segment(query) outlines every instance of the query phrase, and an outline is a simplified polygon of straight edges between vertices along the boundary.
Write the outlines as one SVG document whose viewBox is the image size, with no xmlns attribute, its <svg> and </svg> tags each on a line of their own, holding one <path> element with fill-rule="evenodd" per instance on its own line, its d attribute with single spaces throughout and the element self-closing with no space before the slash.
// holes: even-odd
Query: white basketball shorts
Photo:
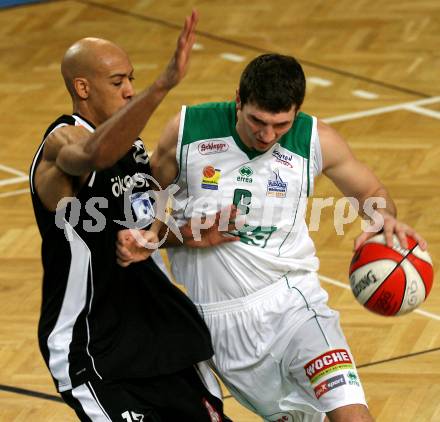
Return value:
<svg viewBox="0 0 440 422">
<path fill-rule="evenodd" d="M 289 273 L 274 284 L 245 297 L 223 302 L 197 305 L 211 332 L 215 353 L 213 360 L 214 368 L 230 391 L 239 402 L 268 421 L 292 421 L 315 422 L 322 421 L 325 413 L 345 405 L 354 404 L 367 404 L 353 358 L 339 324 L 339 314 L 327 306 L 328 295 L 321 287 L 316 273 L 303 272 L 295 275 Z"/>
</svg>

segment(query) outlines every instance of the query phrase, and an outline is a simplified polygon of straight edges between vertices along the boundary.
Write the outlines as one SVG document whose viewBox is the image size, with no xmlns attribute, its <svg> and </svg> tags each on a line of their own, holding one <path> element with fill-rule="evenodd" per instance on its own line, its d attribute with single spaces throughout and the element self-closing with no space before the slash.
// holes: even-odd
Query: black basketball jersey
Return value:
<svg viewBox="0 0 440 422">
<path fill-rule="evenodd" d="M 148 156 L 140 139 L 136 140 L 129 152 L 111 168 L 92 173 L 75 198 L 59 208 L 57 213 L 48 211 L 42 203 L 34 186 L 35 169 L 41 159 L 45 138 L 52 131 L 63 125 L 81 125 L 93 132 L 93 126 L 79 115 L 63 115 L 46 130 L 43 141 L 34 158 L 30 172 L 31 193 L 36 220 L 42 237 L 42 263 L 44 269 L 41 312 L 38 329 L 40 349 L 59 391 L 65 391 L 92 379 L 105 379 L 149 377 L 176 371 L 202 360 L 209 359 L 213 353 L 208 330 L 191 301 L 167 279 L 152 259 L 123 268 L 116 264 L 115 244 L 117 232 L 125 227 L 116 221 L 128 221 L 127 204 L 132 217 L 136 217 L 135 207 L 144 208 L 144 217 L 149 218 L 149 201 L 144 192 L 152 188 L 146 175 L 150 174 Z"/>
</svg>

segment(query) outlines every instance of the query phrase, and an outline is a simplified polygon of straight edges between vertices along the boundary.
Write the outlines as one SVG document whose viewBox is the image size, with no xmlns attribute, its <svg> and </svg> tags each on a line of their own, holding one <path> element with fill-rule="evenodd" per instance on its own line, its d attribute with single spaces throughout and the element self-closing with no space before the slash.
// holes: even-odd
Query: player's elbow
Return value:
<svg viewBox="0 0 440 422">
<path fill-rule="evenodd" d="M 112 159 L 112 157 L 109 157 L 108 154 L 103 153 L 100 151 L 95 151 L 90 157 L 90 164 L 91 170 L 97 171 L 101 171 L 110 167 L 114 165 L 117 160 Z"/>
<path fill-rule="evenodd" d="M 64 148 L 58 154 L 55 162 L 57 167 L 63 172 L 71 176 L 81 176 L 85 174 L 91 170 L 92 163 L 90 161 L 90 157 L 85 154 L 80 150 L 72 151 L 72 149 Z"/>
<path fill-rule="evenodd" d="M 90 170 L 99 171 L 112 167 L 120 158 L 116 149 L 111 144 L 97 143 L 89 143 L 90 148 L 85 150 L 86 155 L 87 163 L 90 167 Z"/>
</svg>

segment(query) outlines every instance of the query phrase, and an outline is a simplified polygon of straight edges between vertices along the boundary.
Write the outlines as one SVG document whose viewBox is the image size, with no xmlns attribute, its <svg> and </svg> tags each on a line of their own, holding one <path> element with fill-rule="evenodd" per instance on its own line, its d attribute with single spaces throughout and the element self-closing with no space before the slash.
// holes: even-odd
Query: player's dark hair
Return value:
<svg viewBox="0 0 440 422">
<path fill-rule="evenodd" d="M 302 67 L 294 57 L 277 54 L 264 54 L 257 57 L 248 64 L 242 73 L 239 86 L 239 94 L 242 105 L 247 103 L 251 103 L 266 111 L 274 113 L 289 111 L 294 104 L 299 109 L 304 100 L 306 85 L 305 76 Z"/>
</svg>

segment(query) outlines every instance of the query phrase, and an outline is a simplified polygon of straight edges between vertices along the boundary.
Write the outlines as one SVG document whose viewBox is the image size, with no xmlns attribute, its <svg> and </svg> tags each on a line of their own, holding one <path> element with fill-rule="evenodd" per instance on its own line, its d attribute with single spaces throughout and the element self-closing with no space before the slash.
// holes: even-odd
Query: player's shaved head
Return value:
<svg viewBox="0 0 440 422">
<path fill-rule="evenodd" d="M 87 37 L 76 42 L 68 48 L 62 60 L 61 67 L 61 71 L 67 88 L 73 99 L 75 96 L 74 82 L 75 78 L 84 78 L 89 79 L 97 76 L 100 72 L 104 72 L 109 66 L 114 58 L 123 56 L 128 59 L 126 52 L 121 48 L 115 44 L 107 40 L 98 38 Z"/>
</svg>

